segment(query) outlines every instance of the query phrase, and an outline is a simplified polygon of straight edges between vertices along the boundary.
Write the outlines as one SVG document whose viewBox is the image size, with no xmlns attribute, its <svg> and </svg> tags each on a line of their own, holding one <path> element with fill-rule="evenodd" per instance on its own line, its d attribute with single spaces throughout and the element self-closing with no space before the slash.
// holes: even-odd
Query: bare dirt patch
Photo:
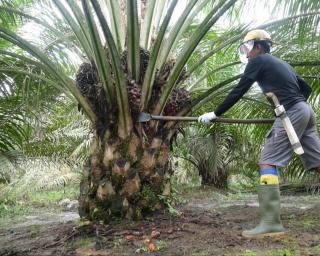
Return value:
<svg viewBox="0 0 320 256">
<path fill-rule="evenodd" d="M 277 239 L 249 240 L 241 237 L 242 230 L 253 227 L 258 221 L 258 210 L 255 195 L 244 196 L 240 199 L 228 196 L 212 197 L 195 194 L 188 203 L 178 208 L 182 215 L 176 216 L 165 213 L 159 213 L 137 222 L 125 221 L 108 225 L 78 223 L 74 221 L 59 221 L 59 218 L 52 222 L 22 224 L 0 229 L 0 255 L 28 255 L 32 256 L 55 255 L 176 255 L 192 255 L 196 256 L 215 255 L 287 255 L 320 255 L 320 197 L 283 197 L 282 217 L 284 224 L 288 231 L 285 236 Z M 51 220 L 55 218 L 51 215 Z M 50 216 L 47 216 L 49 222 Z"/>
</svg>

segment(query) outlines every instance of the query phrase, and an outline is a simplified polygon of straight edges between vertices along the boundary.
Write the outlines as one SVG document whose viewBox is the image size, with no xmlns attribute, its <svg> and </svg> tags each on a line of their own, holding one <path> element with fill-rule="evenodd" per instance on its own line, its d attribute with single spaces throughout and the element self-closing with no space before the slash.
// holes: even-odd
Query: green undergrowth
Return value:
<svg viewBox="0 0 320 256">
<path fill-rule="evenodd" d="M 312 246 L 307 246 L 303 244 L 299 238 L 299 237 L 289 235 L 284 237 L 280 240 L 283 247 L 283 248 L 274 249 L 270 249 L 265 251 L 251 250 L 247 250 L 244 252 L 236 252 L 222 254 L 225 256 L 293 256 L 312 255 L 317 256 L 315 255 L 320 255 L 320 245 Z"/>
<path fill-rule="evenodd" d="M 183 184 L 178 186 L 174 186 L 175 189 L 178 195 L 185 200 L 187 200 L 191 198 L 194 199 L 211 199 L 217 202 L 223 201 L 221 202 L 223 202 L 235 200 L 247 199 L 251 199 L 254 197 L 256 197 L 256 193 L 252 193 L 252 191 L 247 192 L 246 190 L 236 190 L 238 191 L 230 190 L 220 190 L 213 187 L 190 184 Z"/>
<path fill-rule="evenodd" d="M 46 208 L 51 209 L 56 209 L 58 206 L 58 202 L 66 198 L 73 200 L 77 200 L 79 192 L 79 187 L 76 185 L 71 185 L 63 188 L 59 187 L 54 189 L 34 190 L 21 191 L 12 187 L 2 187 L 0 190 L 0 226 L 5 225 L 9 220 L 17 219 L 22 216 L 30 214 L 35 211 Z"/>
<path fill-rule="evenodd" d="M 276 249 L 274 250 L 269 250 L 265 252 L 257 251 L 259 252 L 249 250 L 245 252 L 240 253 L 227 253 L 222 255 L 227 256 L 299 256 L 303 255 L 299 250 L 287 249 Z M 311 255 L 313 255 L 312 253 Z"/>
<path fill-rule="evenodd" d="M 30 193 L 25 196 L 24 196 L 28 202 L 35 206 L 46 207 L 50 207 L 63 199 L 67 198 L 71 200 L 75 200 L 78 198 L 79 192 L 79 187 L 77 186 L 66 186 L 68 187 L 48 190 L 41 190 L 33 192 Z"/>
<path fill-rule="evenodd" d="M 94 246 L 94 241 L 90 238 L 85 236 L 83 237 L 78 237 L 77 239 L 73 240 L 72 239 L 69 245 L 69 247 L 74 249 L 90 247 L 90 246 Z"/>
</svg>

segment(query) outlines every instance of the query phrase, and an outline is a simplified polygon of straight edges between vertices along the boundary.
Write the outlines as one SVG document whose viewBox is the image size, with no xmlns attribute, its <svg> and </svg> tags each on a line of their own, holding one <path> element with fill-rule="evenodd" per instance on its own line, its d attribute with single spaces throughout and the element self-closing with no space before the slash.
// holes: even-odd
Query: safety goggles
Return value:
<svg viewBox="0 0 320 256">
<path fill-rule="evenodd" d="M 243 43 L 239 46 L 239 55 L 241 62 L 246 63 L 248 62 L 247 55 L 253 48 L 254 46 L 254 40 L 251 40 L 247 41 Z"/>
</svg>

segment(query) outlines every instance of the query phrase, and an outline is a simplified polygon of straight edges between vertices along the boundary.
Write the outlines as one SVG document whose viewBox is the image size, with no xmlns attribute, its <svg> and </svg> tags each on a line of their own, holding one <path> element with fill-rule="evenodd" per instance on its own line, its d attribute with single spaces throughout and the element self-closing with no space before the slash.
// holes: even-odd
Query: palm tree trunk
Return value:
<svg viewBox="0 0 320 256">
<path fill-rule="evenodd" d="M 102 220 L 108 223 L 113 217 L 133 219 L 138 219 L 146 213 L 152 211 L 159 210 L 164 207 L 163 202 L 160 200 L 159 195 L 170 196 L 170 172 L 168 166 L 169 143 L 159 137 L 155 137 L 150 140 L 143 139 L 134 133 L 128 138 L 124 140 L 114 136 L 108 131 L 101 140 L 97 135 L 91 146 L 89 159 L 83 169 L 83 178 L 80 185 L 79 212 L 80 216 L 93 221 Z"/>
<path fill-rule="evenodd" d="M 204 185 L 211 186 L 218 189 L 222 189 L 224 190 L 228 188 L 228 172 L 222 168 L 221 167 L 217 167 L 216 171 L 209 168 L 208 169 L 209 164 L 205 160 L 206 165 L 204 166 L 205 165 L 200 166 L 199 170 L 199 174 L 201 177 L 201 184 Z"/>
</svg>

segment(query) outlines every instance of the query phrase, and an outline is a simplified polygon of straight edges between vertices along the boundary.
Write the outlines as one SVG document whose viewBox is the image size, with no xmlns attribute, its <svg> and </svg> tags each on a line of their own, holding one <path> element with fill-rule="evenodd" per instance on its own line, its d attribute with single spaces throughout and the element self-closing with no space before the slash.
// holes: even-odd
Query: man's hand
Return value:
<svg viewBox="0 0 320 256">
<path fill-rule="evenodd" d="M 206 113 L 198 117 L 198 122 L 201 123 L 208 123 L 217 118 L 216 114 L 213 112 L 208 112 L 210 113 Z"/>
</svg>

